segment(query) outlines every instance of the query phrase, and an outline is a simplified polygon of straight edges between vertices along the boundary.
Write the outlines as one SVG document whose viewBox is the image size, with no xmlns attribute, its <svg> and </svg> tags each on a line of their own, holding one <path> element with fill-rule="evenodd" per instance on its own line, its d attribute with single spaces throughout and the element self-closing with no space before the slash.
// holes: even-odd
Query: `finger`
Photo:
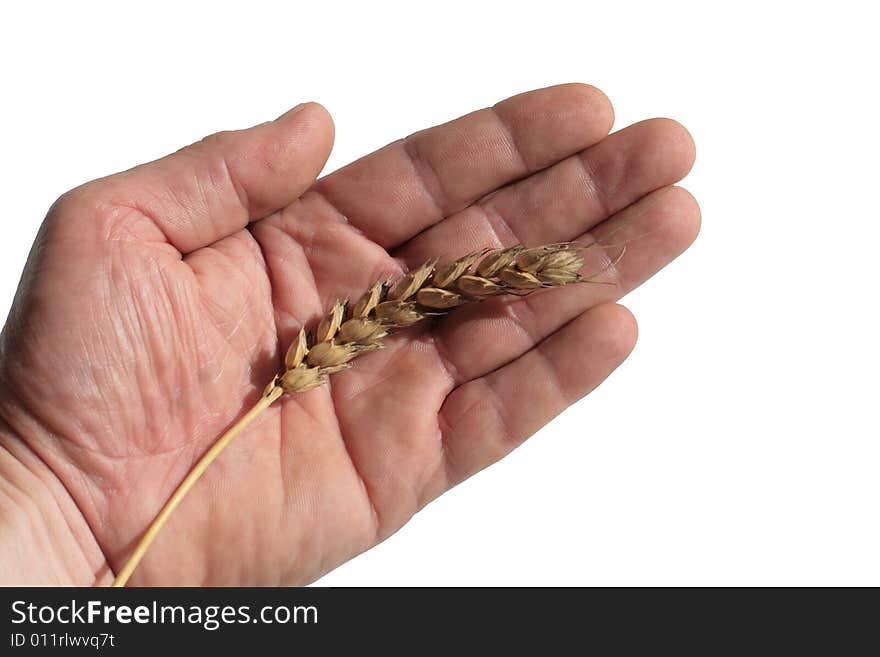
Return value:
<svg viewBox="0 0 880 657">
<path fill-rule="evenodd" d="M 318 182 L 316 189 L 354 225 L 385 248 L 391 248 L 498 187 L 551 164 L 596 142 L 606 135 L 613 122 L 613 112 L 609 101 L 600 91 L 588 85 L 568 84 L 530 92 L 507 99 L 490 108 L 477 111 L 446 124 L 415 133 L 351 164 Z"/>
<path fill-rule="evenodd" d="M 516 298 L 499 298 L 460 308 L 438 325 L 434 342 L 458 384 L 476 378 L 502 366 L 525 352 L 592 306 L 618 299 L 650 278 L 688 248 L 697 236 L 700 224 L 700 210 L 694 198 L 683 188 L 671 187 L 651 193 L 594 229 L 595 235 L 584 235 L 578 240 L 589 244 L 595 237 L 614 233 L 608 240 L 618 244 L 626 244 L 626 251 L 618 263 L 599 277 L 600 284 L 587 283 L 540 291 L 528 296 Z M 584 251 L 586 262 L 582 272 L 587 275 L 604 270 L 621 250 L 615 247 L 604 249 L 598 246 Z"/>
<path fill-rule="evenodd" d="M 654 119 L 632 125 L 607 137 L 599 143 L 545 170 L 507 187 L 430 228 L 407 244 L 395 254 L 411 265 L 442 254 L 457 255 L 489 246 L 507 246 L 519 243 L 532 245 L 573 239 L 650 192 L 678 181 L 688 173 L 694 162 L 695 152 L 693 140 L 683 126 L 669 119 Z"/>
<path fill-rule="evenodd" d="M 635 345 L 637 330 L 635 321 L 629 310 L 614 304 L 604 304 L 586 311 L 533 349 L 503 368 L 462 385 L 449 395 L 441 410 L 441 424 L 444 432 L 445 462 L 429 488 L 428 495 L 436 495 L 503 457 L 555 416 L 599 385 L 629 354 Z"/>
<path fill-rule="evenodd" d="M 74 200 L 90 200 L 91 204 L 107 208 L 110 227 L 150 241 L 167 241 L 182 253 L 187 253 L 241 230 L 250 221 L 266 216 L 297 198 L 313 183 L 329 155 L 333 139 L 333 122 L 324 108 L 314 103 L 306 103 L 295 108 L 276 120 L 244 130 L 217 133 L 164 158 L 88 184 L 71 193 Z M 95 226 L 102 231 L 108 226 Z"/>
</svg>

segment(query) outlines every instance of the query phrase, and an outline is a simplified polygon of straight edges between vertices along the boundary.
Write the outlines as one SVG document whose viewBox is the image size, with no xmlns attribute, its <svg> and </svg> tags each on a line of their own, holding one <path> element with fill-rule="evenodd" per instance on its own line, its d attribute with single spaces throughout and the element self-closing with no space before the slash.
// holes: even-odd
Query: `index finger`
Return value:
<svg viewBox="0 0 880 657">
<path fill-rule="evenodd" d="M 566 84 L 533 91 L 511 97 L 491 107 L 473 112 L 451 122 L 415 133 L 366 156 L 318 181 L 314 189 L 322 195 L 357 228 L 386 249 L 391 249 L 428 227 L 507 183 L 544 168 L 599 141 L 607 135 L 613 123 L 613 110 L 607 97 L 595 87 L 582 84 Z"/>
</svg>

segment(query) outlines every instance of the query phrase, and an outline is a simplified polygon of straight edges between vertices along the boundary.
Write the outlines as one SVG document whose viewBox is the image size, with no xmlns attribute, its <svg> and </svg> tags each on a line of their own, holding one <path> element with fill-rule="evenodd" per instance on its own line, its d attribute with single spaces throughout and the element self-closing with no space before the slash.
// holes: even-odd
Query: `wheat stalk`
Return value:
<svg viewBox="0 0 880 657">
<path fill-rule="evenodd" d="M 347 301 L 336 301 L 313 333 L 302 328 L 284 355 L 284 369 L 265 388 L 258 402 L 232 427 L 218 439 L 194 467 L 162 508 L 115 579 L 113 587 L 124 586 L 161 528 L 201 475 L 226 446 L 257 416 L 285 393 L 302 393 L 322 385 L 330 375 L 350 367 L 352 360 L 359 355 L 383 347 L 385 338 L 394 331 L 408 327 L 429 318 L 445 315 L 456 307 L 502 295 L 525 295 L 542 288 L 554 288 L 581 282 L 598 283 L 595 278 L 618 263 L 625 251 L 625 245 L 618 256 L 599 271 L 585 278 L 578 272 L 584 265 L 582 252 L 598 243 L 582 244 L 567 242 L 528 248 L 520 246 L 474 252 L 438 268 L 436 259 L 429 261 L 408 273 L 395 283 L 377 282 L 352 305 Z"/>
</svg>

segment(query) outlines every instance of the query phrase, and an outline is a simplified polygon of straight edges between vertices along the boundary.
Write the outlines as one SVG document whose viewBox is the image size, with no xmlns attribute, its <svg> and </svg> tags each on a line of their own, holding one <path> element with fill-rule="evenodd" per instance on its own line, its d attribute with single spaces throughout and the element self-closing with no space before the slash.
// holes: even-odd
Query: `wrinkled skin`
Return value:
<svg viewBox="0 0 880 657">
<path fill-rule="evenodd" d="M 695 157 L 691 137 L 677 122 L 648 120 L 608 135 L 614 118 L 607 98 L 591 86 L 565 85 L 524 94 L 388 146 L 316 182 L 331 147 L 334 126 L 323 107 L 310 103 L 249 130 L 216 134 L 166 158 L 77 188 L 53 205 L 36 241 L 1 342 L 3 517 L 29 520 L 14 550 L 6 536 L 4 582 L 108 584 L 156 512 L 206 448 L 257 399 L 299 327 L 313 322 L 335 299 L 358 295 L 373 282 L 433 256 L 454 257 L 485 246 L 597 238 L 629 243 L 624 258 L 602 276 L 607 285 L 580 285 L 466 307 L 434 325 L 404 331 L 320 389 L 277 401 L 221 455 L 167 524 L 130 582 L 142 585 L 246 585 L 307 583 L 393 533 L 427 502 L 505 454 L 605 378 L 631 351 L 636 337 L 634 319 L 614 301 L 655 273 L 690 245 L 699 229 L 699 209 L 687 191 L 671 186 L 687 173 Z M 586 272 L 604 267 L 619 251 L 615 246 L 590 249 Z"/>
</svg>

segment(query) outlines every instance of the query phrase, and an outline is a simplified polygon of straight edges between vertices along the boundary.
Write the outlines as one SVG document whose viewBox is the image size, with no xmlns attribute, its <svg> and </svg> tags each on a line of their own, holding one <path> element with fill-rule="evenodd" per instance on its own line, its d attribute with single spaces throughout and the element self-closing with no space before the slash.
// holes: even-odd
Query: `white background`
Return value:
<svg viewBox="0 0 880 657">
<path fill-rule="evenodd" d="M 512 456 L 433 503 L 393 538 L 320 580 L 325 585 L 703 585 L 880 584 L 878 377 L 878 191 L 880 142 L 876 24 L 860 3 L 552 2 L 529 3 L 236 3 L 13 3 L 5 4 L 0 18 L 2 235 L 0 239 L 0 304 L 8 308 L 31 242 L 48 206 L 61 192 L 84 181 L 152 159 L 218 130 L 255 125 L 306 99 L 321 101 L 335 117 L 338 138 L 327 172 L 395 138 L 530 88 L 568 81 L 586 81 L 602 88 L 616 105 L 617 129 L 642 118 L 671 115 L 689 127 L 698 145 L 697 165 L 684 184 L 702 202 L 704 229 L 694 248 L 626 300 L 640 321 L 640 342 L 631 358 L 595 393 L 552 423 Z"/>
</svg>

